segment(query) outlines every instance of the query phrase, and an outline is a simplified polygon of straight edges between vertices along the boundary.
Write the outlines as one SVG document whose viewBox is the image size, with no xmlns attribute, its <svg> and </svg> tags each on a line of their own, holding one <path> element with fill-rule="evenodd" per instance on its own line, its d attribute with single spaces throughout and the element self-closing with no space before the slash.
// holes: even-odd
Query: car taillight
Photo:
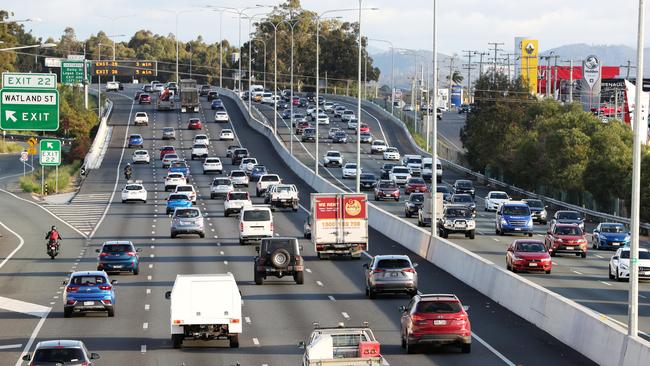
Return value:
<svg viewBox="0 0 650 366">
<path fill-rule="evenodd" d="M 274 226 L 272 221 L 270 224 L 270 230 L 273 231 L 274 231 Z"/>
<path fill-rule="evenodd" d="M 99 257 L 105 257 L 109 255 L 109 254 L 105 252 L 101 252 L 103 253 L 100 253 Z"/>
<path fill-rule="evenodd" d="M 101 290 L 111 290 L 112 288 L 112 286 L 110 285 L 100 285 L 98 288 Z"/>
<path fill-rule="evenodd" d="M 127 255 L 131 257 L 135 257 L 136 256 L 136 252 L 132 251 L 128 252 L 127 251 Z"/>
<path fill-rule="evenodd" d="M 76 300 L 67 300 L 67 304 L 70 305 L 72 305 L 76 303 Z"/>
<path fill-rule="evenodd" d="M 102 303 L 108 305 L 112 304 L 111 303 L 111 300 L 101 300 Z"/>
<path fill-rule="evenodd" d="M 244 226 L 243 222 L 240 222 L 240 232 L 243 232 L 244 230 Z"/>
<path fill-rule="evenodd" d="M 78 292 L 76 291 L 80 288 L 77 286 L 67 286 L 66 288 L 66 292 Z"/>
<path fill-rule="evenodd" d="M 416 315 L 413 315 L 412 317 L 412 321 L 414 325 L 418 326 L 425 325 L 429 322 L 428 321 L 426 318 Z"/>
<path fill-rule="evenodd" d="M 83 366 L 90 366 L 92 365 L 88 362 L 84 362 L 80 365 Z"/>
<path fill-rule="evenodd" d="M 415 273 L 415 270 L 412 268 L 406 268 L 408 269 L 403 269 L 402 272 Z"/>
<path fill-rule="evenodd" d="M 240 322 L 240 319 L 230 319 L 230 323 L 237 324 L 241 323 Z"/>
<path fill-rule="evenodd" d="M 385 270 L 383 269 L 376 268 L 378 269 L 374 269 L 373 272 L 374 273 L 378 273 L 385 272 Z"/>
</svg>

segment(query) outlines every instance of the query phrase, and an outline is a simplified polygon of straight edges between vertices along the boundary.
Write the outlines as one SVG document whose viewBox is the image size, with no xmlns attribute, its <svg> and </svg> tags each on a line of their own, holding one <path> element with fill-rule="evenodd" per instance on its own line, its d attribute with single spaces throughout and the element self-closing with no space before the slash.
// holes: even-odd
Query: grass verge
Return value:
<svg viewBox="0 0 650 366">
<path fill-rule="evenodd" d="M 0 153 L 12 153 L 19 152 L 23 151 L 24 147 L 20 144 L 16 142 L 8 141 L 9 142 L 0 140 Z"/>
<path fill-rule="evenodd" d="M 58 173 L 58 192 L 61 193 L 71 189 L 81 165 L 81 161 L 72 162 L 74 163 L 59 166 Z M 41 169 L 36 168 L 34 173 L 20 178 L 19 183 L 21 188 L 24 192 L 35 193 L 41 193 Z M 53 167 L 45 167 L 45 184 L 47 187 L 48 194 L 53 194 L 57 185 L 56 178 L 56 169 Z"/>
</svg>

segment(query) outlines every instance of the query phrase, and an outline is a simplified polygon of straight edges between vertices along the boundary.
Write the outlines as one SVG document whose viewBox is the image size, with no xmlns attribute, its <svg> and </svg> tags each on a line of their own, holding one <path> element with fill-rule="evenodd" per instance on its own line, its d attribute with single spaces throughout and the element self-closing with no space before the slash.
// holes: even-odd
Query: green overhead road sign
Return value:
<svg viewBox="0 0 650 366">
<path fill-rule="evenodd" d="M 3 88 L 30 89 L 56 89 L 57 85 L 57 79 L 56 74 L 30 73 L 18 73 L 4 72 L 2 74 Z"/>
<path fill-rule="evenodd" d="M 59 95 L 58 90 L 18 89 L 9 88 L 4 88 L 0 90 L 0 128 L 7 130 L 53 131 L 59 130 Z"/>
<path fill-rule="evenodd" d="M 74 60 L 61 60 L 61 84 L 70 84 L 74 85 L 83 83 L 84 77 L 84 64 L 86 64 L 82 59 L 82 61 Z M 86 73 L 87 79 L 90 79 L 90 64 L 88 62 L 87 66 L 88 72 Z"/>
<path fill-rule="evenodd" d="M 42 166 L 59 166 L 61 163 L 61 141 L 54 139 L 44 139 L 40 141 L 40 148 L 39 161 Z"/>
</svg>

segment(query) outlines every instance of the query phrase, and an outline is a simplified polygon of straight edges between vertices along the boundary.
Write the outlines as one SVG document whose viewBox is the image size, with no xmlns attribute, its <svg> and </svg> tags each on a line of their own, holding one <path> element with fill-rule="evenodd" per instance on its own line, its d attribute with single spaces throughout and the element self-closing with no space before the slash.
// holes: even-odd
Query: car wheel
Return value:
<svg viewBox="0 0 650 366">
<path fill-rule="evenodd" d="M 240 238 L 239 240 L 239 244 L 241 245 L 245 245 L 245 240 Z"/>
<path fill-rule="evenodd" d="M 175 233 L 173 233 L 169 236 L 173 239 L 177 237 L 177 234 Z"/>
<path fill-rule="evenodd" d="M 511 267 L 507 259 L 506 260 L 506 269 L 509 271 L 511 271 Z"/>
<path fill-rule="evenodd" d="M 174 349 L 178 349 L 181 348 L 183 340 L 184 335 L 182 334 L 172 334 L 171 337 L 172 344 Z"/>
<path fill-rule="evenodd" d="M 398 202 L 399 201 L 399 197 L 395 198 L 394 200 Z"/>
<path fill-rule="evenodd" d="M 544 272 L 547 274 L 551 274 L 551 270 L 548 270 Z"/>
<path fill-rule="evenodd" d="M 108 316 L 109 317 L 114 317 L 115 315 L 115 308 L 113 304 L 113 307 L 112 307 L 107 310 Z"/>
<path fill-rule="evenodd" d="M 239 348 L 239 342 L 238 335 L 236 334 L 232 336 L 229 336 L 229 344 L 230 348 Z"/>
<path fill-rule="evenodd" d="M 296 284 L 300 285 L 304 284 L 304 274 L 301 270 L 300 272 L 296 272 L 293 277 L 296 283 Z"/>
<path fill-rule="evenodd" d="M 400 336 L 401 340 L 401 348 L 405 348 L 406 347 L 406 343 L 405 339 L 403 335 Z"/>
<path fill-rule="evenodd" d="M 410 212 L 407 210 L 405 210 L 405 216 L 406 218 L 410 218 L 411 216 Z"/>
<path fill-rule="evenodd" d="M 254 280 L 256 285 L 263 285 L 263 281 L 264 281 L 262 274 L 261 274 L 257 271 L 255 271 L 254 274 Z"/>
<path fill-rule="evenodd" d="M 132 271 L 133 275 L 138 275 L 139 273 L 139 266 L 137 267 Z"/>
<path fill-rule="evenodd" d="M 533 233 L 531 232 L 527 234 L 529 235 L 527 236 L 532 237 L 533 235 Z"/>
<path fill-rule="evenodd" d="M 608 266 L 608 275 L 609 279 L 613 279 L 615 278 L 613 274 L 612 275 L 612 271 L 611 266 Z"/>
<path fill-rule="evenodd" d="M 72 316 L 73 310 L 74 309 L 68 308 L 64 308 L 64 318 L 70 318 Z"/>
<path fill-rule="evenodd" d="M 557 254 L 553 251 L 551 251 L 550 254 L 551 257 L 555 257 L 556 255 Z"/>
<path fill-rule="evenodd" d="M 462 344 L 461 347 L 461 352 L 464 353 L 470 353 L 471 351 L 471 344 Z"/>
<path fill-rule="evenodd" d="M 377 293 L 374 289 L 370 288 L 368 290 L 368 295 L 369 299 L 375 299 L 377 295 Z"/>
<path fill-rule="evenodd" d="M 596 241 L 592 239 L 592 249 L 597 249 Z"/>
<path fill-rule="evenodd" d="M 475 239 L 475 230 L 471 230 L 469 236 L 470 239 Z"/>
<path fill-rule="evenodd" d="M 415 345 L 410 342 L 409 343 L 408 336 L 405 341 L 405 345 L 406 353 L 409 354 L 415 354 L 416 352 Z"/>
<path fill-rule="evenodd" d="M 580 256 L 582 258 L 586 258 L 587 254 L 586 252 L 582 252 Z"/>
<path fill-rule="evenodd" d="M 229 216 L 229 212 L 230 211 L 226 210 L 224 212 L 224 217 L 228 217 Z"/>
<path fill-rule="evenodd" d="M 618 266 L 615 271 L 615 279 L 618 283 L 619 282 L 622 280 L 619 275 L 619 271 Z"/>
<path fill-rule="evenodd" d="M 495 235 L 499 235 L 499 230 L 497 227 L 495 230 Z"/>
</svg>

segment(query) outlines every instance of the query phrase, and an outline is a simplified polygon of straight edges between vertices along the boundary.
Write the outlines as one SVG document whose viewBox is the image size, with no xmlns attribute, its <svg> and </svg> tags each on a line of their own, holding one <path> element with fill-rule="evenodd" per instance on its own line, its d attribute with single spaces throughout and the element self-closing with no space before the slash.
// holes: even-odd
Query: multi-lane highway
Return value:
<svg viewBox="0 0 650 366">
<path fill-rule="evenodd" d="M 554 268 L 550 275 L 540 274 L 520 274 L 530 280 L 586 306 L 623 324 L 627 323 L 628 292 L 629 282 L 617 282 L 608 278 L 608 266 L 612 251 L 594 250 L 590 248 L 586 259 L 568 255 L 559 255 L 553 259 Z M 497 236 L 494 231 L 495 213 L 485 212 L 483 199 L 491 189 L 476 182 L 477 218 L 477 239 L 471 240 L 461 235 L 450 235 L 450 240 L 499 265 L 505 266 L 505 252 L 507 247 L 517 236 Z M 369 125 L 374 138 L 385 140 L 391 146 L 397 147 L 401 154 L 417 154 L 404 132 L 395 122 L 384 115 L 363 107 L 361 120 Z M 356 131 L 348 130 L 352 142 L 345 144 L 332 144 L 326 135 L 330 127 L 339 127 L 345 131 L 347 125 L 338 119 L 331 117 L 329 126 L 320 126 L 320 138 L 319 157 L 320 161 L 327 150 L 338 150 L 343 153 L 345 161 L 356 162 Z M 643 281 L 640 285 L 639 311 L 641 335 L 650 339 L 650 284 Z M 440 125 L 446 125 L 440 130 L 446 140 L 458 142 L 458 134 L 465 118 L 452 113 L 446 113 Z M 370 145 L 362 143 L 362 163 L 363 171 L 379 176 L 381 167 L 384 162 L 380 154 L 370 155 Z M 335 185 L 348 190 L 355 190 L 355 179 L 343 180 L 341 168 L 326 168 L 320 165 L 321 175 Z M 299 143 L 294 140 L 294 155 L 309 166 L 313 168 L 315 145 L 311 142 Z M 404 213 L 404 201 L 408 196 L 403 194 L 399 202 L 391 201 L 373 202 L 384 209 L 415 224 L 416 218 L 406 219 Z M 451 169 L 445 169 L 443 175 L 443 184 L 452 185 L 456 179 L 469 179 L 465 175 Z M 283 121 L 278 114 L 278 132 L 287 145 L 290 137 L 290 132 L 287 127 L 289 120 Z M 264 113 L 268 121 L 273 125 L 273 107 L 257 104 L 257 108 Z M 547 227 L 536 223 L 534 239 L 544 240 Z M 332 100 L 356 112 L 356 105 L 335 96 Z M 589 222 L 585 228 L 589 233 L 595 225 Z M 549 211 L 549 218 L 554 212 L 552 208 Z M 296 111 L 304 114 L 304 110 Z"/>
<path fill-rule="evenodd" d="M 408 301 L 401 296 L 369 300 L 364 297 L 362 263 L 346 260 L 319 261 L 307 240 L 301 239 L 307 268 L 304 285 L 299 286 L 288 280 L 269 280 L 262 286 L 254 286 L 252 266 L 254 246 L 239 246 L 236 218 L 224 218 L 222 201 L 209 199 L 209 187 L 212 177 L 201 175 L 201 161 L 189 161 L 189 151 L 194 134 L 207 133 L 211 139 L 210 153 L 223 159 L 227 170 L 231 169 L 224 152 L 229 143 L 215 140 L 222 128 L 234 128 L 240 143 L 273 172 L 280 174 L 283 180 L 298 185 L 303 206 L 308 202 L 310 188 L 283 164 L 265 139 L 248 126 L 232 100 L 224 99 L 232 124 L 215 124 L 205 99 L 199 116 L 206 123 L 202 131 L 185 130 L 188 118 L 197 115 L 155 111 L 151 106 L 133 105 L 131 97 L 136 87 L 127 86 L 123 93 L 110 95 L 115 104 L 110 123 L 113 129 L 110 145 L 101 168 L 92 172 L 83 184 L 82 194 L 109 196 L 110 202 L 89 238 L 36 205 L 0 191 L 0 221 L 14 232 L 0 237 L 0 325 L 5 331 L 0 334 L 0 350 L 3 354 L 3 364 L 20 364 L 19 355 L 34 341 L 63 338 L 83 340 L 91 351 L 102 354 L 98 365 L 240 365 L 297 365 L 303 352 L 295 345 L 309 335 L 314 320 L 324 324 L 369 322 L 382 344 L 382 352 L 390 365 L 547 365 L 590 365 L 590 361 L 540 330 L 394 242 L 371 230 L 369 254 L 409 254 L 419 265 L 421 292 L 456 293 L 468 305 L 474 336 L 473 353 L 466 355 L 450 349 L 415 355 L 406 355 L 399 345 L 399 307 Z M 176 274 L 232 272 L 243 295 L 244 330 L 239 349 L 230 349 L 220 342 L 191 344 L 182 350 L 172 349 L 169 331 L 169 304 L 163 295 L 171 287 Z M 141 249 L 141 274 L 112 276 L 117 281 L 116 317 L 110 319 L 104 314 L 63 317 L 61 283 L 70 271 L 96 269 L 96 250 L 103 241 L 116 239 L 130 240 Z M 197 205 L 207 217 L 207 238 L 190 237 L 169 239 L 170 218 L 164 214 L 166 194 L 162 185 L 166 171 L 160 167 L 157 150 L 162 146 L 161 131 L 163 127 L 178 127 L 178 139 L 172 143 L 188 160 L 193 173 L 191 179 L 199 194 Z M 130 133 L 142 133 L 146 147 L 155 158 L 150 165 L 135 166 L 133 179 L 142 180 L 150 195 L 147 203 L 122 204 L 119 192 L 125 182 L 120 174 L 133 149 L 125 149 L 125 140 Z M 274 213 L 277 234 L 301 238 L 306 212 Z M 51 261 L 45 256 L 43 235 L 52 223 L 58 226 L 64 238 L 62 255 Z M 151 117 L 149 127 L 133 127 L 132 120 L 136 111 L 147 111 Z"/>
</svg>

